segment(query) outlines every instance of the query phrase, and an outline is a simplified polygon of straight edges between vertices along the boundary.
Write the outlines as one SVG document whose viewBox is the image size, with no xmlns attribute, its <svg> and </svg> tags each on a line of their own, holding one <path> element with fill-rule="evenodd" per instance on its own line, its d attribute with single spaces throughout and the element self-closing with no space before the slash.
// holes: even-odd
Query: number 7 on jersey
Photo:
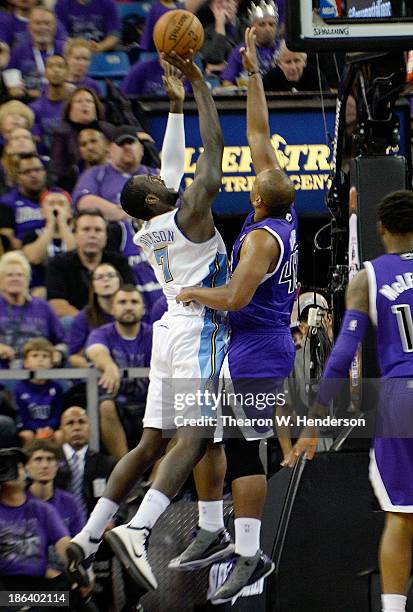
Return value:
<svg viewBox="0 0 413 612">
<path fill-rule="evenodd" d="M 165 281 L 167 283 L 171 282 L 173 279 L 170 269 L 169 262 L 168 246 L 164 247 L 159 249 L 154 249 L 154 254 L 157 264 L 162 267 L 162 269 Z"/>
</svg>

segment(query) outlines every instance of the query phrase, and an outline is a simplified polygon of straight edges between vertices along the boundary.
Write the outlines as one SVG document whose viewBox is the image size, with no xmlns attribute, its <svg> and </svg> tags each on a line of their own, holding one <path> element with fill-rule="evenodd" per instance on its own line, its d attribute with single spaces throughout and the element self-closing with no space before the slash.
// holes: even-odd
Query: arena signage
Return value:
<svg viewBox="0 0 413 612">
<path fill-rule="evenodd" d="M 280 165 L 285 169 L 297 190 L 296 205 L 299 214 L 329 214 L 324 202 L 330 183 L 329 175 L 333 157 L 332 145 L 327 145 L 322 112 L 314 109 L 301 108 L 292 110 L 283 108 L 270 110 L 270 127 L 273 145 Z M 224 173 L 221 190 L 214 205 L 214 212 L 223 215 L 244 214 L 250 211 L 249 196 L 254 180 L 251 156 L 246 137 L 246 122 L 245 111 L 219 110 L 225 145 L 222 168 Z M 187 113 L 185 118 L 186 146 L 184 186 L 186 187 L 193 181 L 197 158 L 202 150 L 198 126 L 198 118 L 196 113 Z M 151 131 L 158 145 L 161 146 L 166 120 L 165 116 L 151 115 Z M 334 135 L 335 109 L 330 107 L 326 111 L 326 126 L 329 134 Z M 405 150 L 405 138 L 401 138 L 400 153 Z M 403 128 L 404 114 L 401 118 Z"/>
</svg>

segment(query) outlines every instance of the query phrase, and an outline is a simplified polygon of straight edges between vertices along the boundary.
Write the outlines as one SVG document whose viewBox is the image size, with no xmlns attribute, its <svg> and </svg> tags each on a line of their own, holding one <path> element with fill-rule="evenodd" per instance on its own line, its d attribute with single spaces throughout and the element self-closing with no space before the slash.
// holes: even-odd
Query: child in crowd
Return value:
<svg viewBox="0 0 413 612">
<path fill-rule="evenodd" d="M 60 418 L 63 411 L 63 393 L 62 388 L 58 381 L 33 378 L 29 380 L 21 380 L 16 387 L 15 394 L 18 422 L 19 435 L 24 446 L 37 438 L 50 438 L 59 445 L 62 443 L 62 435 L 59 429 Z M 24 353 L 23 368 L 32 370 L 52 368 L 53 345 L 47 340 L 43 338 L 36 338 L 24 344 Z"/>
</svg>

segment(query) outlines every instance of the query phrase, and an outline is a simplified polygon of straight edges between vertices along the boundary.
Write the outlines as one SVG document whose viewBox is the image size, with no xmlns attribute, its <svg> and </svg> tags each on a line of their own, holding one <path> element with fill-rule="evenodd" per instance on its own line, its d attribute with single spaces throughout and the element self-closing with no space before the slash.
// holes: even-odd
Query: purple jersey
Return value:
<svg viewBox="0 0 413 612">
<path fill-rule="evenodd" d="M 44 576 L 47 567 L 48 555 L 48 546 L 54 544 L 64 537 L 69 535 L 61 519 L 54 508 L 47 503 L 33 498 L 28 498 L 23 504 L 17 507 L 11 507 L 0 503 L 0 575 L 7 576 L 21 575 L 32 576 Z"/>
<path fill-rule="evenodd" d="M 28 232 L 44 227 L 45 222 L 39 202 L 30 199 L 22 195 L 17 188 L 13 188 L 1 197 L 0 203 L 12 209 L 14 218 L 13 230 L 17 239 L 22 240 Z"/>
<path fill-rule="evenodd" d="M 231 272 L 234 272 L 238 264 L 242 244 L 247 235 L 258 229 L 265 230 L 271 234 L 277 240 L 280 250 L 280 257 L 275 270 L 267 274 L 257 289 L 249 304 L 240 310 L 228 313 L 232 333 L 267 334 L 284 332 L 290 335 L 290 318 L 296 291 L 298 251 L 297 238 L 297 216 L 293 206 L 291 211 L 282 217 L 269 217 L 254 223 L 254 211 L 249 214 L 239 235 L 234 244 L 232 256 Z"/>
<path fill-rule="evenodd" d="M 378 357 L 382 378 L 390 378 L 408 377 L 413 376 L 413 321 L 412 317 L 413 307 L 413 253 L 405 253 L 401 254 L 387 254 L 365 263 L 368 275 L 370 298 L 370 316 L 376 328 Z"/>
<path fill-rule="evenodd" d="M 90 0 L 85 3 L 81 3 L 77 0 L 58 0 L 54 9 L 57 16 L 63 24 L 71 38 L 81 38 L 100 42 L 110 34 L 118 35 L 121 27 L 116 5 L 113 0 Z"/>
<path fill-rule="evenodd" d="M 17 413 L 18 430 L 29 430 L 34 432 L 43 427 L 49 427 L 55 431 L 60 428 L 60 418 L 63 411 L 63 393 L 61 385 L 57 381 L 48 380 L 41 384 L 37 384 L 29 380 L 23 380 L 18 383 L 15 390 L 15 394 Z"/>
</svg>

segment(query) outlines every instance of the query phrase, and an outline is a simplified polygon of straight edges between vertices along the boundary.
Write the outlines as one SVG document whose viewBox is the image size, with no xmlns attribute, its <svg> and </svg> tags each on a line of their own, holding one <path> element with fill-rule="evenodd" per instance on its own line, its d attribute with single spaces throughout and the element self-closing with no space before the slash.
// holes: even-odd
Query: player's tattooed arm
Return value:
<svg viewBox="0 0 413 612">
<path fill-rule="evenodd" d="M 215 229 L 211 209 L 212 204 L 221 186 L 222 178 L 222 157 L 224 146 L 223 136 L 216 107 L 208 87 L 203 78 L 202 74 L 194 63 L 192 58 L 185 60 L 173 54 L 164 58 L 176 67 L 190 80 L 198 109 L 200 133 L 204 149 L 197 162 L 194 180 L 185 192 L 181 205 L 176 217 L 179 227 L 189 239 L 198 242 L 206 240 L 214 235 Z"/>
<path fill-rule="evenodd" d="M 213 309 L 234 311 L 239 310 L 247 306 L 266 274 L 272 270 L 280 255 L 280 251 L 277 241 L 265 230 L 257 230 L 250 233 L 245 240 L 241 251 L 240 260 L 232 277 L 228 284 L 217 288 L 205 288 L 195 287 L 182 290 L 175 300 L 184 303 L 194 301 Z"/>
<path fill-rule="evenodd" d="M 354 310 L 369 314 L 369 292 L 367 272 L 366 270 L 362 270 L 356 274 L 350 282 L 347 289 L 346 298 L 346 310 Z"/>
</svg>

